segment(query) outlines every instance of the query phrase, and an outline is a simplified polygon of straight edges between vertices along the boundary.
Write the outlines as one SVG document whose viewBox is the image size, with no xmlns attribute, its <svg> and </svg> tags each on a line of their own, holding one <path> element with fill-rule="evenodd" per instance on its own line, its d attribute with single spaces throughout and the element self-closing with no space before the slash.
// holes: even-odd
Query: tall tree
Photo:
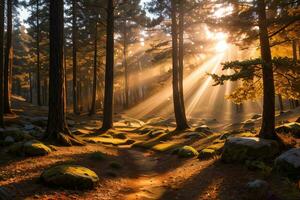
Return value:
<svg viewBox="0 0 300 200">
<path fill-rule="evenodd" d="M 105 76 L 105 88 L 103 118 L 103 122 L 101 130 L 105 131 L 113 127 L 113 98 L 114 76 L 114 4 L 113 0 L 108 0 L 107 3 L 107 15 L 106 30 L 107 34 L 106 43 L 106 55 Z"/>
<path fill-rule="evenodd" d="M 96 105 L 97 87 L 97 72 L 98 58 L 97 60 L 98 54 L 98 28 L 97 17 L 96 17 L 94 41 L 94 55 L 93 72 L 93 80 L 92 97 L 92 103 L 90 111 L 90 115 L 92 115 L 96 113 Z"/>
<path fill-rule="evenodd" d="M 36 73 L 37 81 L 37 103 L 40 107 L 41 105 L 41 92 L 40 69 L 40 26 L 39 11 L 40 13 L 39 4 L 39 0 L 36 0 L 36 58 L 37 56 L 36 63 L 37 69 Z"/>
<path fill-rule="evenodd" d="M 263 62 L 262 66 L 263 78 L 263 94 L 264 92 L 263 101 L 263 109 L 262 124 L 260 132 L 260 137 L 268 139 L 276 139 L 277 137 L 275 130 L 275 94 L 274 79 L 272 63 L 272 59 L 269 39 L 268 30 L 266 11 L 266 5 L 265 0 L 257 0 L 257 9 L 258 17 L 259 35 L 260 41 L 261 57 Z"/>
<path fill-rule="evenodd" d="M 12 74 L 13 56 L 12 37 L 12 25 L 13 27 L 12 20 L 12 13 L 13 1 L 11 0 L 7 0 L 7 13 L 6 11 L 7 17 L 7 24 L 6 41 L 5 54 L 4 73 L 4 113 L 12 113 L 11 108 L 11 104 L 10 100 L 11 96 L 11 78 Z"/>
<path fill-rule="evenodd" d="M 76 0 L 72 0 L 72 43 L 73 47 L 72 45 L 73 71 L 73 110 L 75 114 L 79 114 L 78 103 L 78 88 L 77 81 L 78 83 L 77 74 L 77 34 L 78 30 L 77 25 L 77 2 Z"/>
<path fill-rule="evenodd" d="M 3 114 L 4 116 L 3 102 L 4 98 L 3 100 L 3 64 L 4 64 L 3 59 L 3 55 L 4 51 L 3 47 L 4 43 L 4 21 L 5 5 L 5 1 L 3 0 L 1 0 L 0 9 L 0 126 L 3 127 L 4 127 L 4 119 Z"/>
<path fill-rule="evenodd" d="M 171 8 L 172 30 L 172 49 L 173 81 L 173 85 L 172 83 L 173 91 L 173 98 L 175 117 L 177 126 L 177 130 L 183 130 L 187 128 L 188 128 L 187 121 L 185 115 L 185 111 L 184 106 L 182 81 L 183 81 L 182 75 L 183 71 L 183 24 L 181 24 L 181 34 L 179 34 L 177 15 L 179 10 L 178 3 L 176 0 L 171 0 Z M 179 50 L 178 40 L 179 38 L 180 44 L 180 48 Z M 181 23 L 183 23 L 183 19 L 181 19 Z M 183 18 L 183 15 L 181 15 L 181 18 Z M 180 53 L 180 55 L 177 54 Z"/>
<path fill-rule="evenodd" d="M 64 37 L 64 0 L 50 0 L 50 59 L 49 82 L 49 109 L 48 114 L 47 137 L 50 140 L 55 141 L 63 145 L 82 144 L 79 140 L 74 137 L 69 130 L 66 121 L 65 111 L 64 86 L 64 68 L 63 59 Z"/>
</svg>

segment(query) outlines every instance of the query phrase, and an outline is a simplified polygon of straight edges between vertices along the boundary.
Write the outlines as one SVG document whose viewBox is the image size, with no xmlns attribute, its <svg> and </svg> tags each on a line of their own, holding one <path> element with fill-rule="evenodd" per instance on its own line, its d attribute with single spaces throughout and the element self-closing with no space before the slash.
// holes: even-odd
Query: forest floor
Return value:
<svg viewBox="0 0 300 200">
<path fill-rule="evenodd" d="M 75 116 L 69 114 L 68 119 L 71 130 L 86 142 L 86 146 L 59 147 L 48 155 L 40 157 L 17 157 L 4 153 L 5 148 L 1 151 L 0 160 L 0 187 L 5 187 L 15 193 L 15 199 L 86 199 L 115 200 L 146 200 L 150 199 L 169 200 L 210 200 L 214 199 L 229 200 L 252 199 L 252 195 L 245 186 L 250 180 L 263 179 L 270 184 L 269 199 L 300 200 L 299 184 L 274 174 L 267 174 L 259 170 L 251 170 L 244 165 L 222 163 L 219 156 L 204 160 L 196 158 L 180 158 L 172 153 L 175 147 L 186 145 L 192 146 L 199 151 L 215 143 L 222 134 L 220 126 L 211 124 L 212 127 L 218 127 L 218 129 L 211 129 L 212 133 L 195 137 L 195 130 L 193 129 L 181 133 L 173 134 L 174 124 L 162 119 L 150 119 L 146 122 L 118 116 L 119 120 L 115 125 L 116 129 L 100 137 L 94 135 L 96 128 L 100 127 L 100 115 L 92 117 L 87 115 Z M 68 190 L 57 188 L 49 188 L 39 182 L 39 176 L 46 168 L 63 163 L 82 165 L 96 172 L 101 180 L 94 189 L 88 191 Z M 9 127 L 20 127 L 26 123 L 30 125 L 39 118 L 45 120 L 47 116 L 47 108 L 40 108 L 19 100 L 14 100 L 14 115 L 6 117 Z M 278 121 L 294 120 L 298 116 L 298 111 L 291 112 L 279 117 Z M 236 129 L 237 123 L 226 125 L 227 129 Z M 259 123 L 259 119 L 251 124 L 254 129 Z M 300 142 L 293 139 L 293 145 L 299 146 Z M 39 123 L 42 129 L 43 123 Z"/>
</svg>

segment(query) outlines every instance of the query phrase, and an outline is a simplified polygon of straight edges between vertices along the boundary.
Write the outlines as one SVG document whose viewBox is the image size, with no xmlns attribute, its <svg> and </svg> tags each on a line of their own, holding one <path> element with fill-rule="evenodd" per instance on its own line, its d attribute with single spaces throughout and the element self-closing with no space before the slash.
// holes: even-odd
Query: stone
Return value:
<svg viewBox="0 0 300 200">
<path fill-rule="evenodd" d="M 35 128 L 34 125 L 30 124 L 26 124 L 24 128 L 26 131 L 29 131 L 34 129 Z"/>
<path fill-rule="evenodd" d="M 276 158 L 275 163 L 275 170 L 281 174 L 285 176 L 289 177 L 293 179 L 299 179 L 300 177 L 300 148 L 293 148 L 295 149 L 291 149 L 283 153 L 278 157 Z"/>
<path fill-rule="evenodd" d="M 214 150 L 212 149 L 204 149 L 200 151 L 198 158 L 201 159 L 205 160 L 208 159 L 215 157 L 217 154 L 218 153 Z"/>
<path fill-rule="evenodd" d="M 268 195 L 269 189 L 269 185 L 266 181 L 258 179 L 257 180 L 251 181 L 247 183 L 246 187 L 248 190 L 252 198 L 265 199 Z"/>
<path fill-rule="evenodd" d="M 194 157 L 198 156 L 199 154 L 197 150 L 190 146 L 185 146 L 179 149 L 177 154 L 178 154 L 179 157 L 187 158 Z"/>
<path fill-rule="evenodd" d="M 279 126 L 277 127 L 276 127 L 275 131 L 278 133 L 288 134 L 292 134 L 294 137 L 299 138 L 300 138 L 300 123 L 296 122 L 290 122 L 292 123 L 287 123 Z"/>
<path fill-rule="evenodd" d="M 196 132 L 200 132 L 203 133 L 208 134 L 212 133 L 212 131 L 208 126 L 204 125 L 203 125 L 199 127 L 197 127 L 193 130 Z"/>
<path fill-rule="evenodd" d="M 6 136 L 4 140 L 4 141 L 6 144 L 10 144 L 15 142 L 15 139 L 14 138 L 10 136 Z"/>
<path fill-rule="evenodd" d="M 251 119 L 255 119 L 256 120 L 261 118 L 263 116 L 260 114 L 256 114 L 252 116 Z"/>
<path fill-rule="evenodd" d="M 40 178 L 43 183 L 49 186 L 66 188 L 69 189 L 81 190 L 92 189 L 98 183 L 99 179 L 98 175 L 93 171 L 87 168 L 77 165 L 59 165 L 50 168 L 46 170 L 41 174 Z"/>
<path fill-rule="evenodd" d="M 0 190 L 0 200 L 11 200 L 15 199 L 16 195 L 15 193 L 8 189 L 9 188 L 3 187 L 1 185 Z"/>
<path fill-rule="evenodd" d="M 238 163 L 243 163 L 248 160 L 268 160 L 274 158 L 279 152 L 279 146 L 277 142 L 273 140 L 269 140 L 263 139 L 256 137 L 230 137 L 226 140 L 225 144 L 221 159 L 225 162 L 229 163 L 240 162 Z"/>
<path fill-rule="evenodd" d="M 30 140 L 32 141 L 28 141 L 23 144 L 23 150 L 26 155 L 31 156 L 41 156 L 49 154 L 49 153 L 53 151 L 47 146 L 40 142 L 36 140 Z"/>
</svg>

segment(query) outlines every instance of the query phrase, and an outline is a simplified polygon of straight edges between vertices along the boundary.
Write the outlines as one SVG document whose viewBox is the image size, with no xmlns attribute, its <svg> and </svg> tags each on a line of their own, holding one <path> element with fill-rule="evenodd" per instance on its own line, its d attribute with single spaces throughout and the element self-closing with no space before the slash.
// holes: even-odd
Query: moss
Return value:
<svg viewBox="0 0 300 200">
<path fill-rule="evenodd" d="M 41 177 L 41 181 L 50 186 L 63 187 L 63 188 L 78 189 L 78 190 L 85 189 L 90 189 L 94 187 L 95 185 L 99 180 L 99 179 L 96 173 L 89 169 L 81 166 L 75 165 L 60 165 L 53 167 L 46 170 L 42 173 L 40 179 Z"/>
<path fill-rule="evenodd" d="M 156 145 L 160 143 L 160 142 L 165 140 L 172 136 L 171 133 L 166 133 L 162 134 L 145 142 L 142 142 L 138 144 L 135 145 L 138 146 L 146 148 L 151 148 Z"/>
<path fill-rule="evenodd" d="M 152 149 L 160 152 L 164 152 L 175 148 L 180 144 L 177 142 L 164 142 L 153 146 Z"/>
<path fill-rule="evenodd" d="M 128 142 L 127 140 L 114 138 L 110 138 L 96 137 L 90 137 L 85 139 L 86 142 L 95 143 L 101 143 L 105 144 L 120 145 L 127 144 Z"/>
<path fill-rule="evenodd" d="M 243 132 L 245 133 L 240 133 L 234 136 L 237 137 L 255 137 L 255 134 L 250 132 Z"/>
<path fill-rule="evenodd" d="M 194 157 L 198 156 L 199 154 L 197 150 L 190 146 L 185 146 L 181 148 L 180 148 L 178 152 L 178 156 L 181 157 L 185 158 Z"/>
<path fill-rule="evenodd" d="M 116 133 L 112 135 L 113 138 L 124 139 L 128 138 L 127 137 L 126 134 L 122 133 Z"/>
<path fill-rule="evenodd" d="M 95 160 L 102 161 L 106 159 L 106 154 L 103 153 L 99 151 L 91 153 L 89 157 L 91 158 L 89 159 Z"/>
<path fill-rule="evenodd" d="M 278 133 L 288 134 L 292 134 L 295 137 L 300 138 L 300 123 L 294 122 L 290 122 L 292 123 L 287 123 L 280 126 L 276 127 L 275 131 Z"/>
<path fill-rule="evenodd" d="M 221 154 L 223 150 L 224 146 L 225 143 L 216 143 L 211 145 L 205 148 L 207 149 L 211 149 L 215 151 L 216 153 Z"/>
</svg>

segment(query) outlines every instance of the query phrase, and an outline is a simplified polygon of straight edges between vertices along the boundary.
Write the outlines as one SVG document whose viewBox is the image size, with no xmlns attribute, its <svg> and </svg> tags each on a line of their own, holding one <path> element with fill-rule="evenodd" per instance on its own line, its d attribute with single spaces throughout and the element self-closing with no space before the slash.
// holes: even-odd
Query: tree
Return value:
<svg viewBox="0 0 300 200">
<path fill-rule="evenodd" d="M 37 73 L 37 103 L 40 107 L 41 105 L 41 94 L 40 73 L 40 33 L 39 10 L 39 0 L 36 0 L 36 54 L 37 58 L 36 60 L 37 70 L 36 74 Z"/>
<path fill-rule="evenodd" d="M 64 5 L 63 0 L 50 0 L 50 55 L 49 86 L 49 109 L 48 114 L 47 137 L 50 140 L 55 141 L 63 145 L 82 144 L 82 142 L 75 138 L 71 133 L 68 128 L 66 121 L 65 113 L 64 84 L 64 68 L 63 59 L 64 37 Z"/>
<path fill-rule="evenodd" d="M 107 34 L 106 43 L 106 54 L 105 75 L 105 88 L 103 118 L 103 122 L 101 130 L 105 131 L 113 127 L 113 98 L 114 76 L 114 5 L 113 0 L 108 0 L 107 3 L 107 15 L 106 30 Z"/>
<path fill-rule="evenodd" d="M 6 41 L 5 54 L 4 73 L 4 113 L 8 114 L 12 113 L 11 108 L 11 104 L 10 100 L 11 96 L 11 80 L 12 72 L 13 56 L 12 37 L 12 12 L 13 2 L 12 0 L 8 0 L 6 1 L 7 5 L 7 13 L 6 11 L 7 17 L 7 24 Z"/>
<path fill-rule="evenodd" d="M 78 105 L 78 98 L 77 73 L 77 34 L 78 30 L 77 25 L 77 2 L 76 0 L 72 0 L 72 45 L 73 71 L 73 110 L 75 114 L 79 114 Z"/>
<path fill-rule="evenodd" d="M 183 41 L 182 34 L 178 35 L 178 23 L 177 21 L 178 5 L 177 1 L 173 0 L 171 0 L 171 4 L 172 34 L 172 48 L 173 82 L 173 95 L 174 109 L 176 122 L 177 126 L 176 130 L 183 130 L 187 128 L 189 128 L 188 127 L 185 115 L 183 97 L 183 89 L 182 85 L 183 77 L 182 79 L 183 67 L 183 61 L 179 60 L 179 58 L 178 51 L 181 55 L 180 56 L 183 60 L 183 45 Z M 178 45 L 178 36 L 180 37 L 181 47 L 179 52 Z M 181 31 L 183 31 L 182 28 L 183 24 L 181 24 Z M 180 70 L 179 67 L 179 63 L 180 65 Z M 181 23 L 183 23 L 182 20 Z M 181 18 L 183 17 L 182 15 Z"/>
<path fill-rule="evenodd" d="M 0 9 L 0 126 L 3 127 L 4 127 L 4 116 L 3 118 L 4 111 L 3 106 L 4 108 L 3 99 L 3 63 L 4 65 L 3 59 L 3 55 L 4 51 L 3 47 L 4 39 L 4 16 L 5 4 L 4 0 L 1 0 Z"/>
</svg>

